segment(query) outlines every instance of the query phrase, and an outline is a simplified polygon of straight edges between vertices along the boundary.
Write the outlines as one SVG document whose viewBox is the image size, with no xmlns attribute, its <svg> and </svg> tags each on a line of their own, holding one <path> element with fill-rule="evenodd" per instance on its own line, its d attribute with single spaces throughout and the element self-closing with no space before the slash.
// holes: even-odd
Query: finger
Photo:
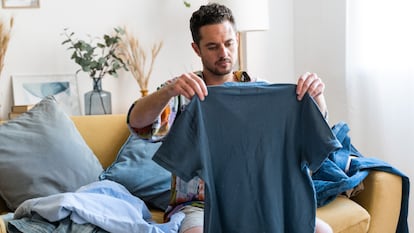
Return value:
<svg viewBox="0 0 414 233">
<path fill-rule="evenodd" d="M 307 72 L 306 73 L 300 76 L 297 83 L 297 87 L 296 92 L 298 96 L 301 92 L 302 94 L 303 84 L 306 80 L 310 74 L 311 73 Z"/>
<path fill-rule="evenodd" d="M 175 96 L 182 95 L 188 98 L 191 95 L 184 86 L 186 85 L 185 82 L 181 76 L 180 77 L 176 77 L 168 81 L 168 86 L 171 92 L 171 96 Z"/>
<path fill-rule="evenodd" d="M 311 73 L 307 72 L 299 78 L 298 83 L 297 90 L 298 100 L 302 100 L 303 96 L 307 93 L 310 87 L 314 81 L 317 76 L 313 73 Z"/>
<path fill-rule="evenodd" d="M 190 73 L 190 75 L 195 82 L 194 90 L 201 100 L 205 100 L 204 99 L 206 95 L 207 97 L 208 93 L 207 87 L 203 79 L 201 78 L 197 75 L 193 73 Z"/>
<path fill-rule="evenodd" d="M 323 93 L 325 86 L 326 85 L 322 82 L 321 78 L 318 77 L 317 74 L 314 74 L 312 75 L 314 79 L 312 81 L 309 86 L 308 93 L 312 96 L 310 97 L 315 97 Z"/>
<path fill-rule="evenodd" d="M 191 82 L 193 82 L 191 78 L 190 78 L 188 74 L 183 74 L 177 79 L 175 84 L 179 93 L 189 99 L 191 99 L 195 94 L 195 92 L 193 88 L 192 87 Z"/>
<path fill-rule="evenodd" d="M 208 92 L 202 79 L 196 75 L 192 73 L 187 73 L 189 74 L 184 74 L 179 77 L 175 82 L 177 82 L 175 84 L 179 93 L 183 95 L 190 100 L 196 93 L 202 101 L 205 97 L 205 92 Z"/>
<path fill-rule="evenodd" d="M 325 84 L 319 79 L 317 80 L 315 80 L 311 85 L 308 92 L 310 96 L 314 98 L 318 96 L 323 93 L 325 86 Z"/>
</svg>

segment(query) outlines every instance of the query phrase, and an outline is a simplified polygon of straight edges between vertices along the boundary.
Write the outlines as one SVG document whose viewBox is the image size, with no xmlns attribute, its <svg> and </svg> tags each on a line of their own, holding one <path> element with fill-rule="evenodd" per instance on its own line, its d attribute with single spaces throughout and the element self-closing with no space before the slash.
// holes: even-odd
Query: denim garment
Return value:
<svg viewBox="0 0 414 233">
<path fill-rule="evenodd" d="M 401 172 L 387 163 L 378 159 L 364 157 L 351 143 L 351 138 L 347 135 L 350 129 L 345 122 L 339 122 L 331 128 L 338 140 L 342 144 L 342 148 L 331 153 L 321 166 L 312 176 L 317 196 L 317 203 L 318 207 L 325 205 L 334 200 L 336 196 L 348 190 L 352 189 L 361 183 L 371 170 L 376 170 L 383 171 L 398 175 L 402 177 L 403 184 L 402 191 L 402 200 L 399 221 L 397 229 L 397 233 L 409 233 L 407 222 L 409 195 L 409 178 Z M 349 156 L 356 156 L 351 161 L 347 170 L 346 169 L 349 160 Z"/>
</svg>

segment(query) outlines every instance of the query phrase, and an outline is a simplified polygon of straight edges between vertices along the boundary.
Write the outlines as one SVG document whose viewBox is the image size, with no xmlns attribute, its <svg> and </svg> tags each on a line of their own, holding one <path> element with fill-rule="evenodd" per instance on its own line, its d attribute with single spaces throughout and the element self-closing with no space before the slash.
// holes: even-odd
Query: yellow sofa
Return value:
<svg viewBox="0 0 414 233">
<path fill-rule="evenodd" d="M 371 172 L 364 182 L 365 189 L 356 197 L 351 199 L 339 196 L 332 202 L 327 205 L 317 209 L 317 216 L 324 220 L 331 225 L 335 233 L 395 233 L 399 216 L 402 194 L 402 181 L 400 177 L 392 174 L 378 171 Z M 92 116 L 73 116 L 72 118 L 77 128 L 89 146 L 95 153 L 104 168 L 108 167 L 114 160 L 119 150 L 129 135 L 129 132 L 125 122 L 125 115 L 96 115 Z M 161 222 L 164 214 L 158 210 L 152 210 L 154 221 Z M 5 213 L 9 212 L 3 200 L 0 198 L 0 213 Z M 6 233 L 6 226 L 0 217 L 0 233 Z"/>
</svg>

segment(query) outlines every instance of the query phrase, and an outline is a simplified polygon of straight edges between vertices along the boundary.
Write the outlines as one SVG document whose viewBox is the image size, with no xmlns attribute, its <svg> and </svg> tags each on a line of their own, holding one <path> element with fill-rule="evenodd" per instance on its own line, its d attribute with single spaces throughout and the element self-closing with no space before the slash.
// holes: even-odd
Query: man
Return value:
<svg viewBox="0 0 414 233">
<path fill-rule="evenodd" d="M 238 38 L 234 19 L 230 9 L 222 5 L 216 4 L 208 4 L 195 11 L 190 20 L 190 27 L 193 39 L 192 47 L 201 60 L 204 68 L 201 72 L 185 73 L 168 81 L 157 91 L 136 101 L 129 111 L 128 123 L 132 130 L 142 137 L 152 140 L 157 140 L 165 136 L 174 120 L 177 112 L 196 94 L 202 101 L 208 94 L 207 85 L 220 85 L 226 82 L 249 82 L 253 81 L 246 72 L 232 71 L 237 59 Z M 180 233 L 203 233 L 204 182 L 198 177 L 193 178 L 190 182 L 185 182 L 178 177 L 173 176 L 172 183 L 172 194 L 169 207 L 166 211 L 166 218 L 179 211 L 184 212 L 186 216 L 181 224 Z M 296 94 L 299 101 L 307 93 L 313 98 L 326 118 L 327 112 L 323 93 L 325 85 L 315 73 L 306 73 L 298 78 Z M 330 226 L 317 218 L 316 223 L 316 233 L 332 232 Z"/>
</svg>

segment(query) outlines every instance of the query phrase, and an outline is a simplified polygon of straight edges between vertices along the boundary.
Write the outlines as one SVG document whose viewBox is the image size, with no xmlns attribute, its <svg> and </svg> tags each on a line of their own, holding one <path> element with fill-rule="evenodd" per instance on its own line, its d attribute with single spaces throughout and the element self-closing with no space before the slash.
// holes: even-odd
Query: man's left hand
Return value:
<svg viewBox="0 0 414 233">
<path fill-rule="evenodd" d="M 315 72 L 314 73 L 306 72 L 306 73 L 300 76 L 297 83 L 297 87 L 296 91 L 298 100 L 302 100 L 303 96 L 307 93 L 312 97 L 315 98 L 320 95 L 324 93 L 325 85 Z"/>
<path fill-rule="evenodd" d="M 299 101 L 302 100 L 303 96 L 307 93 L 314 99 L 323 115 L 326 116 L 327 114 L 327 108 L 326 103 L 323 92 L 324 94 L 325 85 L 315 72 L 314 73 L 306 72 L 306 73 L 300 76 L 297 83 L 296 94 L 297 94 L 297 98 Z"/>
</svg>

